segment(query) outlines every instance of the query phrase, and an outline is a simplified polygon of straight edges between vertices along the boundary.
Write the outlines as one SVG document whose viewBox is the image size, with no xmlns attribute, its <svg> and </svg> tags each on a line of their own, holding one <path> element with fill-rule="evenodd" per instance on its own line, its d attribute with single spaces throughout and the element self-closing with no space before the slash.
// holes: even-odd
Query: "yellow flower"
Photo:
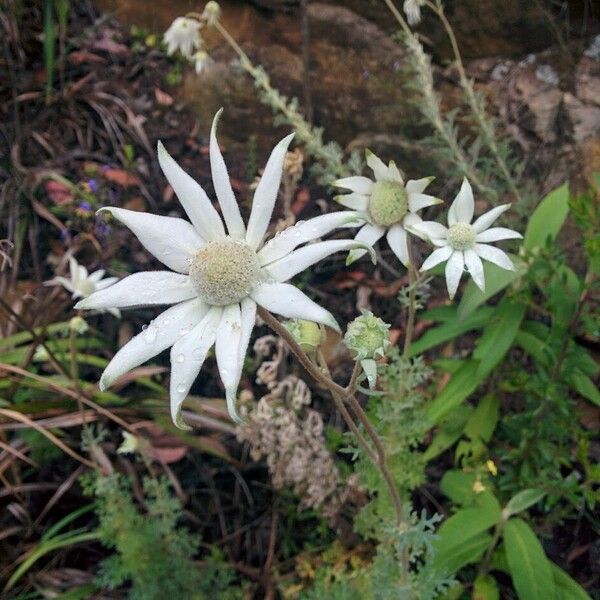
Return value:
<svg viewBox="0 0 600 600">
<path fill-rule="evenodd" d="M 476 480 L 473 485 L 473 491 L 477 494 L 479 494 L 485 491 L 486 489 L 485 487 L 480 480 Z"/>
<path fill-rule="evenodd" d="M 498 472 L 497 466 L 495 464 L 493 460 L 489 459 L 486 461 L 486 465 L 487 469 L 492 476 L 496 476 Z"/>
</svg>

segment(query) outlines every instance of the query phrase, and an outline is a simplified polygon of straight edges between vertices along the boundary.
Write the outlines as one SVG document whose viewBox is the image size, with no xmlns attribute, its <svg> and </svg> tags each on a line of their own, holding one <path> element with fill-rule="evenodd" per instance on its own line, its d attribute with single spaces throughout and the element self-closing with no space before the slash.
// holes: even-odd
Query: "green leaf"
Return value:
<svg viewBox="0 0 600 600">
<path fill-rule="evenodd" d="M 520 600 L 554 600 L 556 596 L 556 589 L 550 564 L 539 541 L 530 526 L 520 518 L 511 518 L 505 525 L 503 534 L 506 556 L 513 584 Z"/>
<path fill-rule="evenodd" d="M 591 600 L 591 598 L 580 584 L 578 583 L 563 570 L 553 563 L 550 563 L 557 591 L 557 600 Z"/>
<path fill-rule="evenodd" d="M 454 374 L 446 386 L 431 403 L 426 414 L 431 424 L 436 424 L 475 391 L 501 361 L 513 343 L 525 313 L 527 307 L 504 298 L 496 308 L 473 353 L 473 359 L 465 362 Z"/>
<path fill-rule="evenodd" d="M 475 563 L 479 561 L 490 544 L 492 540 L 492 536 L 485 532 L 463 541 L 462 543 L 454 547 L 452 552 L 441 555 L 435 555 L 433 563 L 436 570 L 450 575 L 456 573 L 459 569 L 468 564 Z"/>
<path fill-rule="evenodd" d="M 507 519 L 516 514 L 525 510 L 535 504 L 545 496 L 546 492 L 542 490 L 530 488 L 531 489 L 524 489 L 513 496 L 509 501 L 503 511 L 504 518 Z"/>
<path fill-rule="evenodd" d="M 552 242 L 556 238 L 568 215 L 569 209 L 569 195 L 568 184 L 566 183 L 551 192 L 542 200 L 533 213 L 528 223 L 525 234 L 523 245 L 526 250 L 530 251 L 537 247 L 544 247 L 548 241 Z"/>
<path fill-rule="evenodd" d="M 515 271 L 511 271 L 503 269 L 492 263 L 484 261 L 484 273 L 486 285 L 485 292 L 482 292 L 470 279 L 465 288 L 457 310 L 457 316 L 459 320 L 464 320 L 475 311 L 478 307 L 517 279 L 523 276 L 528 271 L 528 266 L 520 259 L 513 255 L 509 255 L 515 267 Z"/>
<path fill-rule="evenodd" d="M 473 487 L 475 480 L 475 473 L 468 473 L 457 470 L 449 470 L 445 472 L 440 483 L 440 487 L 443 493 L 455 504 L 464 506 L 472 504 L 475 494 Z"/>
<path fill-rule="evenodd" d="M 578 370 L 573 370 L 568 378 L 570 385 L 582 396 L 597 406 L 600 406 L 600 392 L 594 382 L 589 377 Z"/>
<path fill-rule="evenodd" d="M 440 425 L 439 429 L 424 453 L 423 457 L 428 462 L 439 455 L 454 444 L 461 436 L 468 420 L 473 411 L 471 407 L 467 405 L 457 406 L 456 411 L 452 411 L 444 421 Z"/>
<path fill-rule="evenodd" d="M 467 422 L 464 429 L 464 434 L 473 439 L 480 439 L 485 442 L 489 442 L 498 420 L 499 400 L 495 395 L 487 394 L 481 401 Z"/>
<path fill-rule="evenodd" d="M 475 580 L 473 585 L 472 600 L 499 600 L 500 596 L 499 589 L 495 578 L 490 575 L 486 575 L 482 576 L 478 576 Z"/>
<path fill-rule="evenodd" d="M 456 315 L 456 307 L 442 307 L 445 308 L 453 308 L 452 315 L 448 320 L 444 320 L 441 325 L 430 329 L 415 342 L 411 345 L 411 356 L 416 356 L 434 347 L 451 340 L 469 331 L 482 328 L 486 325 L 494 309 L 486 306 L 480 308 L 463 320 L 459 320 Z M 431 311 L 427 311 L 433 313 L 428 315 L 422 314 L 422 320 L 434 319 L 436 314 Z"/>
</svg>

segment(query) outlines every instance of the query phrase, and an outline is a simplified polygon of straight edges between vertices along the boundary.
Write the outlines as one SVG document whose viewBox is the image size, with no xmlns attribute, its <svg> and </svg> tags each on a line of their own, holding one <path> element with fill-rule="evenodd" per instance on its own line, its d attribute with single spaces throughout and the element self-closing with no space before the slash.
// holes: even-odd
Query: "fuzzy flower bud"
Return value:
<svg viewBox="0 0 600 600">
<path fill-rule="evenodd" d="M 324 340 L 324 333 L 322 329 L 317 323 L 310 321 L 298 319 L 294 319 L 286 322 L 285 326 L 291 334 L 295 340 L 305 352 L 313 352 L 321 345 Z"/>
<path fill-rule="evenodd" d="M 80 335 L 86 332 L 89 328 L 87 322 L 80 316 L 74 316 L 69 322 L 69 329 L 76 333 Z"/>
<path fill-rule="evenodd" d="M 205 6 L 202 16 L 205 19 L 208 26 L 214 26 L 219 19 L 221 14 L 221 9 L 219 3 L 213 0 L 210 0 Z"/>
<path fill-rule="evenodd" d="M 390 344 L 389 335 L 389 331 L 390 325 L 374 315 L 371 311 L 363 310 L 362 315 L 358 317 L 349 324 L 344 338 L 344 342 L 347 348 L 350 349 L 358 360 L 381 358 L 385 353 L 385 351 Z"/>
</svg>

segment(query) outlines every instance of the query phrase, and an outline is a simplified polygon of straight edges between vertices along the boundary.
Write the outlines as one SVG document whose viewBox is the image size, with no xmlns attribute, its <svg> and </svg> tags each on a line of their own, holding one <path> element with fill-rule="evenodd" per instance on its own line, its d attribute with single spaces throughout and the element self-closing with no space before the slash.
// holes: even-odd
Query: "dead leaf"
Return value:
<svg viewBox="0 0 600 600">
<path fill-rule="evenodd" d="M 144 199 L 139 196 L 137 196 L 130 199 L 124 204 L 124 208 L 129 210 L 140 211 L 144 211 L 146 207 Z"/>
<path fill-rule="evenodd" d="M 295 199 L 292 204 L 290 209 L 293 214 L 297 216 L 304 210 L 309 203 L 311 198 L 309 190 L 305 186 L 298 189 Z"/>
<path fill-rule="evenodd" d="M 53 180 L 48 180 L 45 184 L 45 190 L 50 200 L 57 205 L 62 205 L 71 203 L 74 199 L 74 196 L 70 187 L 60 182 Z"/>
<path fill-rule="evenodd" d="M 172 96 L 156 87 L 155 86 L 154 92 L 156 100 L 160 105 L 167 106 L 171 106 L 174 101 Z"/>
<path fill-rule="evenodd" d="M 129 53 L 129 49 L 128 46 L 119 43 L 107 37 L 104 37 L 97 41 L 93 44 L 93 48 L 97 50 L 101 50 L 115 55 L 125 55 Z"/>
<path fill-rule="evenodd" d="M 122 187 L 141 186 L 140 182 L 137 176 L 122 169 L 108 169 L 103 172 L 104 177 L 109 181 Z"/>
<path fill-rule="evenodd" d="M 85 51 L 73 51 L 68 55 L 68 59 L 71 63 L 76 65 L 92 63 L 104 63 L 106 62 L 105 58 L 93 53 Z"/>
</svg>

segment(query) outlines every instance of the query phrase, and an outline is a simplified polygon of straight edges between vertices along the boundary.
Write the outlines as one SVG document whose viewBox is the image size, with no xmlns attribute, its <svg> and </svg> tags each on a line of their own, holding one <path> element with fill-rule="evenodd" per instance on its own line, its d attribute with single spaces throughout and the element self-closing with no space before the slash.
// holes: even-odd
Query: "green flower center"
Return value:
<svg viewBox="0 0 600 600">
<path fill-rule="evenodd" d="M 245 242 L 224 238 L 226 239 L 210 242 L 196 253 L 191 263 L 189 274 L 200 299 L 211 305 L 223 306 L 238 302 L 249 295 L 260 274 L 260 268 L 256 254 Z"/>
<path fill-rule="evenodd" d="M 373 186 L 368 207 L 368 212 L 373 222 L 378 225 L 385 226 L 389 226 L 402 221 L 408 210 L 408 195 L 404 187 L 401 183 L 392 181 L 376 181 Z"/>
<path fill-rule="evenodd" d="M 456 250 L 465 250 L 473 247 L 476 239 L 476 233 L 472 225 L 465 223 L 458 222 L 448 228 L 447 239 L 450 245 Z"/>
</svg>

